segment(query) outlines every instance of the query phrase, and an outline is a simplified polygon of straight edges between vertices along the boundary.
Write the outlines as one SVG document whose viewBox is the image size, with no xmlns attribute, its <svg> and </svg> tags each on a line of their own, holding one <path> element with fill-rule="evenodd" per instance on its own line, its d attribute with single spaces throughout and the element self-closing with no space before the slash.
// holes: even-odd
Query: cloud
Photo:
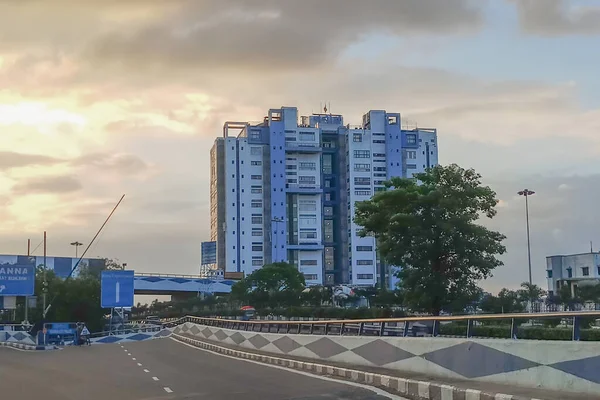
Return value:
<svg viewBox="0 0 600 400">
<path fill-rule="evenodd" d="M 116 172 L 120 174 L 133 175 L 146 171 L 149 167 L 147 163 L 137 156 L 132 154 L 118 154 L 96 153 L 90 153 L 82 156 L 72 161 L 71 165 L 75 166 L 92 167 L 103 170 Z"/>
<path fill-rule="evenodd" d="M 519 14 L 522 29 L 529 33 L 548 36 L 557 35 L 580 34 L 590 34 L 595 35 L 600 34 L 600 4 L 583 6 L 578 6 L 567 0 L 510 0 L 516 3 Z"/>
<path fill-rule="evenodd" d="M 28 154 L 9 151 L 0 151 L 0 171 L 15 168 L 34 166 L 39 166 L 52 165 L 64 162 L 63 160 L 52 157 L 36 154 Z"/>
<path fill-rule="evenodd" d="M 85 58 L 96 64 L 116 63 L 137 69 L 152 70 L 165 67 L 170 70 L 206 68 L 224 70 L 257 69 L 271 71 L 312 69 L 336 58 L 347 47 L 369 33 L 383 33 L 395 35 L 426 34 L 452 34 L 473 30 L 482 24 L 481 10 L 474 1 L 462 0 L 404 2 L 393 0 L 377 0 L 373 2 L 358 0 L 332 0 L 325 2 L 314 0 L 295 1 L 258 0 L 248 4 L 231 0 L 206 0 L 193 2 L 180 2 L 177 10 L 160 21 L 154 21 L 137 29 L 124 26 L 104 35 L 89 46 Z"/>
<path fill-rule="evenodd" d="M 81 183 L 75 176 L 51 176 L 47 177 L 38 177 L 20 181 L 12 187 L 12 193 L 19 195 L 46 194 L 48 193 L 57 194 L 62 194 L 74 192 L 82 189 Z"/>
</svg>

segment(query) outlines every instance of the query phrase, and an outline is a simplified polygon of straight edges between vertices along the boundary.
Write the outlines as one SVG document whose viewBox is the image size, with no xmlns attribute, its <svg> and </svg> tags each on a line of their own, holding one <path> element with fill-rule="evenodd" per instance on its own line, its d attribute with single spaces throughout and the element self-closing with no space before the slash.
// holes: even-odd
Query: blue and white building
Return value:
<svg viewBox="0 0 600 400">
<path fill-rule="evenodd" d="M 360 227 L 353 223 L 354 203 L 371 198 L 376 192 L 384 189 L 383 182 L 395 176 L 408 177 L 438 164 L 437 138 L 436 129 L 402 129 L 400 114 L 376 110 L 364 115 L 360 126 L 345 125 L 341 115 L 315 114 L 299 118 L 295 106 L 270 110 L 262 123 L 225 122 L 223 136 L 217 139 L 211 151 L 211 241 L 217 242 L 217 267 L 228 272 L 242 272 L 248 274 L 270 262 L 286 261 L 298 266 L 309 284 L 344 284 L 372 286 L 378 283 L 388 285 L 389 268 L 381 263 L 377 256 L 375 238 L 359 238 Z"/>
</svg>

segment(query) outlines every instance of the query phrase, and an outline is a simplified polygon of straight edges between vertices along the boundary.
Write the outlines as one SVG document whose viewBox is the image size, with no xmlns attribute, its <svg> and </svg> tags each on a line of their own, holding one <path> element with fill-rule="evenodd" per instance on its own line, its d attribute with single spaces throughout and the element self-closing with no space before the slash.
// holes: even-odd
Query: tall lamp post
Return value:
<svg viewBox="0 0 600 400">
<path fill-rule="evenodd" d="M 536 193 L 528 189 L 523 190 L 518 192 L 518 195 L 525 197 L 526 209 L 526 218 L 527 240 L 528 259 L 529 279 L 529 284 L 532 285 L 532 275 L 531 256 L 530 235 L 529 220 L 528 201 L 528 197 Z"/>
<path fill-rule="evenodd" d="M 70 244 L 70 245 L 75 246 L 76 252 L 76 258 L 78 258 L 78 247 L 83 245 L 83 243 L 76 241 L 71 243 Z"/>
</svg>

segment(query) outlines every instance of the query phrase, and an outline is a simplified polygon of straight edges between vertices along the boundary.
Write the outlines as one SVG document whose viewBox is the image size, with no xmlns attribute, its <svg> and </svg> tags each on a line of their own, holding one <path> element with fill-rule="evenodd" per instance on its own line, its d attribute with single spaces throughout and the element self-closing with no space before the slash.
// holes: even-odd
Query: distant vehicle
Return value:
<svg viewBox="0 0 600 400">
<path fill-rule="evenodd" d="M 144 321 L 145 324 L 156 325 L 162 325 L 162 323 L 159 317 L 157 316 L 147 316 Z"/>
<path fill-rule="evenodd" d="M 243 311 L 242 320 L 247 321 L 253 319 L 254 319 L 256 310 L 255 309 L 253 306 L 244 306 L 239 310 Z"/>
</svg>

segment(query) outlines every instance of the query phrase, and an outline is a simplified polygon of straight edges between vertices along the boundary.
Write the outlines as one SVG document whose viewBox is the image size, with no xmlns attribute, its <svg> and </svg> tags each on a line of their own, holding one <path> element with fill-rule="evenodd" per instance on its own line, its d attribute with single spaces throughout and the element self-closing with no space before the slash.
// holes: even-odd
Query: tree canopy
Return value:
<svg viewBox="0 0 600 400">
<path fill-rule="evenodd" d="M 287 306 L 300 304 L 301 300 L 301 294 L 305 287 L 305 281 L 304 277 L 295 266 L 284 262 L 277 262 L 279 263 L 267 264 L 233 285 L 231 294 L 236 300 L 247 303 L 256 307 L 273 306 Z"/>
<path fill-rule="evenodd" d="M 496 214 L 497 199 L 494 190 L 481 184 L 481 176 L 471 169 L 465 169 L 454 164 L 447 166 L 436 166 L 423 173 L 414 174 L 414 179 L 394 178 L 385 183 L 386 190 L 378 193 L 370 200 L 357 203 L 354 222 L 363 227 L 361 236 L 371 235 L 376 238 L 380 255 L 385 262 L 401 267 L 396 274 L 400 279 L 399 286 L 405 305 L 416 311 L 424 311 L 437 315 L 447 307 L 456 308 L 458 304 L 466 305 L 480 294 L 477 282 L 490 276 L 493 270 L 503 263 L 495 256 L 506 252 L 502 242 L 505 236 L 476 223 L 482 215 L 492 219 Z"/>
</svg>

